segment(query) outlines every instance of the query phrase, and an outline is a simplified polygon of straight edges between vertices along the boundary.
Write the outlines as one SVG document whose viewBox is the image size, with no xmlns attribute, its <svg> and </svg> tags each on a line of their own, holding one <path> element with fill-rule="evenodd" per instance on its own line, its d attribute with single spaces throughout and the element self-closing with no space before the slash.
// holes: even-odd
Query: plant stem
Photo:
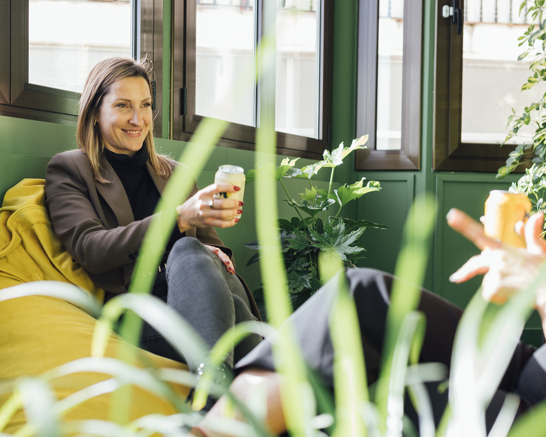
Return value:
<svg viewBox="0 0 546 437">
<path fill-rule="evenodd" d="M 332 184 L 333 182 L 333 178 L 335 167 L 332 167 L 331 173 L 328 190 L 328 198 L 329 198 L 331 191 Z M 327 226 L 326 217 L 327 210 L 324 211 L 323 220 L 325 227 Z"/>
<path fill-rule="evenodd" d="M 292 200 L 292 198 L 289 193 L 282 179 L 280 179 L 280 182 L 283 188 L 284 189 L 287 196 L 288 200 Z M 304 221 L 303 217 L 302 216 L 297 207 L 293 207 L 296 211 L 302 221 Z"/>
<path fill-rule="evenodd" d="M 297 207 L 292 207 L 295 209 L 301 220 L 306 226 L 309 231 L 310 231 L 309 225 L 306 223 Z M 284 183 L 281 178 L 280 182 L 289 200 L 291 200 L 292 199 Z M 308 251 L 310 263 L 313 269 L 314 265 L 311 253 L 311 248 L 308 242 Z M 310 185 L 311 183 L 309 179 Z M 314 221 L 314 216 L 313 219 Z"/>
</svg>

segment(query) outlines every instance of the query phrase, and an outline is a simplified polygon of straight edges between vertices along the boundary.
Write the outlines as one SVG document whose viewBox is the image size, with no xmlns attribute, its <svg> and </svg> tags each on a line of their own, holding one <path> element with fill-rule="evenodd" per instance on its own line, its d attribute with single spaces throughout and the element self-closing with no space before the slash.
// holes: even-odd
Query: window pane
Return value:
<svg viewBox="0 0 546 437">
<path fill-rule="evenodd" d="M 521 93 L 521 86 L 526 82 L 529 75 L 528 60 L 517 61 L 517 57 L 524 51 L 526 47 L 518 47 L 518 37 L 522 35 L 529 26 L 525 24 L 524 11 L 520 17 L 518 11 L 521 2 L 508 0 L 466 0 L 465 18 L 463 40 L 463 86 L 462 109 L 462 142 L 481 143 L 502 143 L 508 132 L 507 121 L 513 107 L 519 115 L 531 102 L 540 100 L 545 91 L 538 86 Z M 532 137 L 532 129 L 527 127 L 519 132 L 518 138 L 513 138 L 512 143 L 522 142 L 525 137 Z"/>
<path fill-rule="evenodd" d="M 384 150 L 401 149 L 402 94 L 403 29 L 404 0 L 379 0 L 379 9 L 378 50 L 377 85 L 377 121 L 376 150 Z"/>
<path fill-rule="evenodd" d="M 276 77 L 276 131 L 283 132 L 313 138 L 319 137 L 319 71 L 320 66 L 318 52 L 320 38 L 317 27 L 317 6 L 320 10 L 320 0 L 286 0 L 284 8 L 279 9 L 277 15 L 277 54 Z"/>
<path fill-rule="evenodd" d="M 254 55 L 256 22 L 254 0 L 201 0 L 197 2 L 196 21 L 196 114 L 213 117 L 241 124 L 255 126 L 255 80 Z M 227 98 L 229 105 L 225 107 Z"/>
<path fill-rule="evenodd" d="M 97 1 L 79 0 L 75 1 L 55 0 L 29 0 L 29 83 L 76 92 L 81 92 L 89 72 L 98 61 L 110 56 L 131 56 L 131 4 L 129 0 L 107 0 Z"/>
</svg>

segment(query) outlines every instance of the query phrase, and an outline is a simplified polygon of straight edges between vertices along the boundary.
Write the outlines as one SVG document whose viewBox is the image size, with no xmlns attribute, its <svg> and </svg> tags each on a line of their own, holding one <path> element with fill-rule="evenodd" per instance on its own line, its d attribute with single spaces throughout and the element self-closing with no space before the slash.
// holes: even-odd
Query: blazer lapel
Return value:
<svg viewBox="0 0 546 437">
<path fill-rule="evenodd" d="M 149 161 L 146 164 L 146 166 L 151 178 L 153 181 L 160 194 L 161 195 L 162 195 L 168 181 L 168 180 L 163 178 L 163 177 L 157 175 L 154 171 L 152 166 Z"/>
<path fill-rule="evenodd" d="M 95 181 L 95 187 L 115 214 L 119 226 L 126 226 L 135 221 L 134 218 L 129 200 L 123 187 L 123 185 L 110 163 L 105 159 L 101 159 L 101 164 L 106 171 L 111 182 L 107 184 L 101 184 Z"/>
</svg>

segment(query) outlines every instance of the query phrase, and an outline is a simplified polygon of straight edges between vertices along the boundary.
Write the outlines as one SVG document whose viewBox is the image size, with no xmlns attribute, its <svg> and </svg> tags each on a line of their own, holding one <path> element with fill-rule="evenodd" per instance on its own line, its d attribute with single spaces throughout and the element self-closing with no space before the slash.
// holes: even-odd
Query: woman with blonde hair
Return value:
<svg viewBox="0 0 546 437">
<path fill-rule="evenodd" d="M 53 157 L 48 166 L 46 177 L 46 204 L 55 231 L 72 257 L 85 269 L 95 284 L 105 289 L 107 298 L 127 292 L 142 242 L 162 193 L 177 162 L 156 153 L 153 137 L 152 89 L 149 62 L 116 57 L 101 61 L 90 72 L 80 102 L 77 130 L 78 149 L 62 153 Z M 259 319 L 259 314 L 252 296 L 243 281 L 235 274 L 231 250 L 225 247 L 214 229 L 230 227 L 239 221 L 243 203 L 233 199 L 215 199 L 214 195 L 221 192 L 236 192 L 241 188 L 230 184 L 213 184 L 201 190 L 194 186 L 188 199 L 176 208 L 177 222 L 174 229 L 165 227 L 162 231 L 170 236 L 160 264 L 151 274 L 156 274 L 153 294 L 164 300 L 184 317 L 211 347 L 228 328 L 242 321 Z M 183 359 L 147 324 L 142 333 L 142 348 L 177 361 Z M 225 362 L 230 368 L 262 339 L 253 335 L 238 345 Z M 191 369 L 198 372 L 201 363 L 186 359 Z"/>
</svg>

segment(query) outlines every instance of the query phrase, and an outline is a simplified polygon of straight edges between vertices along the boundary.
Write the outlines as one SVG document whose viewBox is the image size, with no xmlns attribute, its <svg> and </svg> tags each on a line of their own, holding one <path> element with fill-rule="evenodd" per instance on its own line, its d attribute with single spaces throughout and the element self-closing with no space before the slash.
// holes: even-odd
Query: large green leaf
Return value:
<svg viewBox="0 0 546 437">
<path fill-rule="evenodd" d="M 373 181 L 369 181 L 366 186 L 363 186 L 365 178 L 362 178 L 361 180 L 350 185 L 345 184 L 334 191 L 337 195 L 339 205 L 342 206 L 355 199 L 357 199 L 370 192 L 379 191 L 381 188 L 379 182 Z"/>
<path fill-rule="evenodd" d="M 258 179 L 272 179 L 281 180 L 294 166 L 299 158 L 292 159 L 286 158 L 282 160 L 280 165 L 276 167 L 270 163 L 263 167 L 258 167 L 255 169 L 249 170 L 246 175 L 246 184 L 250 183 Z"/>
<path fill-rule="evenodd" d="M 364 228 L 359 229 L 350 233 L 346 233 L 343 220 L 339 220 L 338 224 L 332 228 L 327 228 L 323 234 L 320 234 L 312 229 L 310 230 L 313 240 L 315 240 L 314 246 L 323 251 L 334 250 L 344 262 L 347 260 L 347 255 L 361 252 L 364 249 L 356 246 L 352 246 L 360 237 L 364 231 Z"/>
<path fill-rule="evenodd" d="M 276 171 L 275 176 L 277 180 L 281 180 L 282 176 L 283 178 L 289 170 L 294 167 L 295 164 L 299 158 L 297 158 L 290 160 L 289 158 L 285 158 L 277 168 Z"/>
<path fill-rule="evenodd" d="M 355 228 L 369 228 L 384 229 L 388 229 L 388 226 L 380 224 L 365 220 L 354 220 L 343 218 L 343 220 L 346 226 L 346 232 L 347 232 Z M 339 220 L 339 219 L 332 217 L 332 220 Z"/>
<path fill-rule="evenodd" d="M 329 207 L 335 203 L 335 200 L 327 198 L 322 200 L 318 201 L 313 205 L 308 202 L 304 200 L 301 205 L 296 202 L 292 200 L 286 200 L 290 206 L 297 208 L 302 211 L 312 216 L 312 217 L 316 216 L 320 212 L 327 211 Z"/>
</svg>

